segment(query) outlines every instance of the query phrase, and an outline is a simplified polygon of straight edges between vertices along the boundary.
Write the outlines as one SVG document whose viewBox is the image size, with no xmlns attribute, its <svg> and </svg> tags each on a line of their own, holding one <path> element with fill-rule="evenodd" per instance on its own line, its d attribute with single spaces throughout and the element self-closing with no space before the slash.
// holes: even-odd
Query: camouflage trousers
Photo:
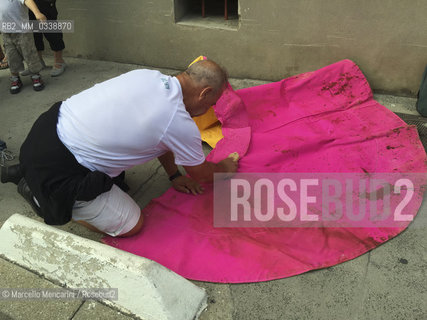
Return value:
<svg viewBox="0 0 427 320">
<path fill-rule="evenodd" d="M 12 74 L 16 74 L 24 70 L 24 66 L 23 62 L 25 61 L 31 74 L 36 74 L 40 72 L 43 68 L 34 43 L 33 33 L 3 33 L 3 38 L 6 54 L 8 58 L 9 67 Z"/>
</svg>

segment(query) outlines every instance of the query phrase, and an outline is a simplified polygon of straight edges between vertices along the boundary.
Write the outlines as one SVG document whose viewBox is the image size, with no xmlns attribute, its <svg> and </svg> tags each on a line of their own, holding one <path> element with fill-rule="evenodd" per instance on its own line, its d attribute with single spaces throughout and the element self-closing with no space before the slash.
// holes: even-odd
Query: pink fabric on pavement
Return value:
<svg viewBox="0 0 427 320">
<path fill-rule="evenodd" d="M 394 114 L 373 100 L 372 92 L 365 78 L 357 66 L 348 59 L 315 71 L 295 76 L 275 83 L 234 91 L 230 88 L 219 100 L 215 109 L 218 119 L 222 122 L 224 137 L 206 159 L 217 162 L 236 150 L 240 155 L 239 172 L 343 172 L 408 172 L 426 173 L 426 156 L 415 127 L 408 126 Z M 130 238 L 103 238 L 104 242 L 118 248 L 153 260 L 189 279 L 213 282 L 234 283 L 263 281 L 292 276 L 311 270 L 331 266 L 354 258 L 372 249 L 403 231 L 406 226 L 391 228 L 213 228 L 213 185 L 207 185 L 204 195 L 195 196 L 179 193 L 171 188 L 162 196 L 153 200 L 144 210 L 145 224 L 141 233 Z M 423 192 L 419 191 L 411 205 L 411 214 L 416 215 L 422 200 Z"/>
</svg>

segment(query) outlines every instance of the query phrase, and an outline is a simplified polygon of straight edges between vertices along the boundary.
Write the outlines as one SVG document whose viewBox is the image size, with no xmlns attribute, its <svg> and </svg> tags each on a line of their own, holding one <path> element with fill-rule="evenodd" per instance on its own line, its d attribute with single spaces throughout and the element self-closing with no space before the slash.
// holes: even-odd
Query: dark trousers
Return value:
<svg viewBox="0 0 427 320">
<path fill-rule="evenodd" d="M 53 51 L 62 51 L 65 47 L 63 39 L 63 33 L 33 33 L 34 37 L 35 45 L 38 51 L 43 51 L 44 47 L 43 36 L 46 38 L 49 43 L 50 47 Z M 34 0 L 40 11 L 45 15 L 48 20 L 57 20 L 58 12 L 56 8 L 55 1 L 43 0 Z M 36 20 L 34 14 L 29 9 L 29 20 Z"/>
</svg>

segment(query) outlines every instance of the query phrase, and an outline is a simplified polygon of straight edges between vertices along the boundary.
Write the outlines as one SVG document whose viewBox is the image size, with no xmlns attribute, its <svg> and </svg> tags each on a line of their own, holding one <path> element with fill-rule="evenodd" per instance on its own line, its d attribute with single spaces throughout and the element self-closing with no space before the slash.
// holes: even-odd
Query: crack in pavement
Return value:
<svg viewBox="0 0 427 320">
<path fill-rule="evenodd" d="M 146 180 L 142 181 L 140 185 L 131 195 L 132 198 L 134 198 L 136 194 L 138 194 L 143 188 L 147 182 L 151 180 L 154 176 L 158 174 L 159 169 L 162 167 L 161 164 L 159 164 L 152 175 L 149 176 Z"/>
</svg>

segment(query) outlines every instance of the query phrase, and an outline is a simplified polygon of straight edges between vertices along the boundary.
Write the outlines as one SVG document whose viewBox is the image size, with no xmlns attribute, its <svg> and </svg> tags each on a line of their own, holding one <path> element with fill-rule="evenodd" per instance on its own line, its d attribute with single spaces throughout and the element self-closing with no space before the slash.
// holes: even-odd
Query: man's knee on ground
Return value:
<svg viewBox="0 0 427 320">
<path fill-rule="evenodd" d="M 73 221 L 79 224 L 84 226 L 90 230 L 98 233 L 105 234 L 106 236 L 106 233 L 98 229 L 92 225 L 86 222 L 87 221 L 79 220 L 74 220 L 73 218 Z"/>
<path fill-rule="evenodd" d="M 119 235 L 119 237 L 127 237 L 132 236 L 136 234 L 141 231 L 142 227 L 143 227 L 144 217 L 143 219 L 143 215 L 141 212 L 139 219 L 137 223 L 131 230 L 126 233 Z"/>
</svg>

